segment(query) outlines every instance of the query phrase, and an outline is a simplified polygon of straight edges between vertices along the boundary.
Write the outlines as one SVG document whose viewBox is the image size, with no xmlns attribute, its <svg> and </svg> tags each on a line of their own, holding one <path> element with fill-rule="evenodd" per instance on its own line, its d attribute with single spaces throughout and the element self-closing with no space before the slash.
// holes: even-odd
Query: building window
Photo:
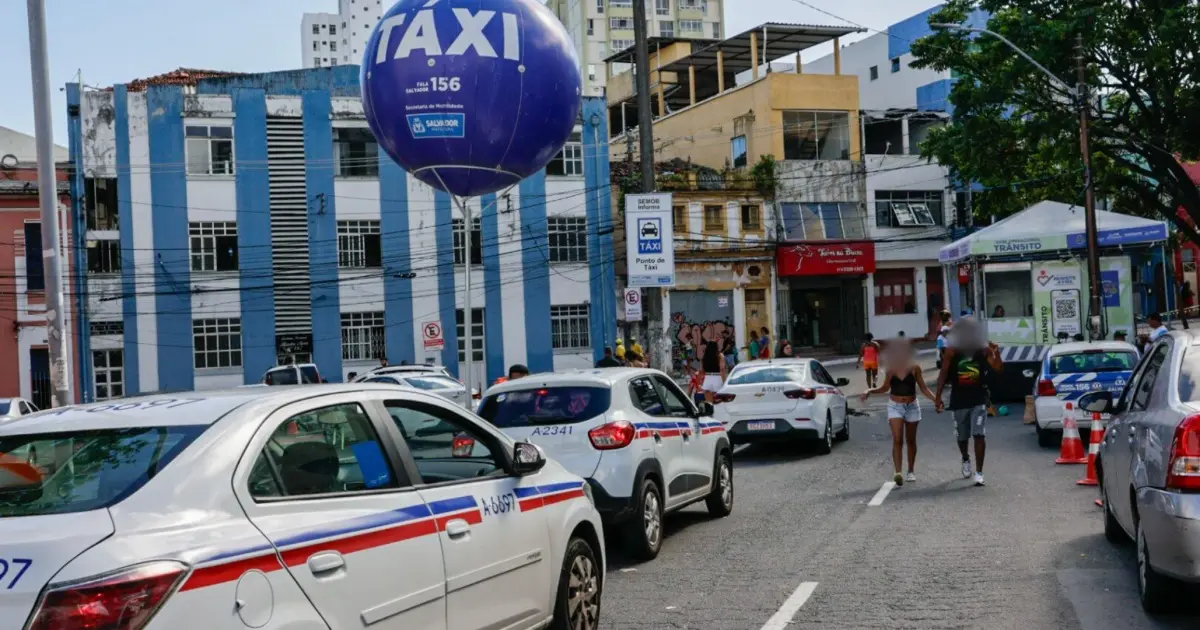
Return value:
<svg viewBox="0 0 1200 630">
<path fill-rule="evenodd" d="M 784 111 L 784 151 L 786 160 L 846 160 L 850 158 L 849 113 L 832 111 Z"/>
<path fill-rule="evenodd" d="M 596 7 L 597 13 L 603 15 L 605 11 L 605 4 L 606 0 L 596 0 Z"/>
<path fill-rule="evenodd" d="M 655 9 L 657 15 L 666 16 L 670 14 L 670 0 L 655 0 Z"/>
<path fill-rule="evenodd" d="M 676 235 L 687 234 L 688 230 L 686 212 L 687 206 L 683 205 L 675 205 L 672 209 L 672 221 L 673 233 Z"/>
<path fill-rule="evenodd" d="M 233 128 L 229 126 L 189 126 L 185 128 L 188 173 L 194 175 L 233 175 Z"/>
<path fill-rule="evenodd" d="M 873 81 L 878 79 L 879 75 L 878 66 L 871 66 L 869 70 L 869 78 Z"/>
<path fill-rule="evenodd" d="M 123 336 L 123 321 L 93 321 L 89 322 L 89 330 L 91 336 Z"/>
<path fill-rule="evenodd" d="M 633 18 L 623 17 L 612 17 L 610 20 L 610 29 L 615 30 L 631 30 L 633 27 Z"/>
<path fill-rule="evenodd" d="M 332 24 L 330 25 L 329 26 L 329 33 L 331 36 L 336 35 L 337 31 L 337 26 Z"/>
<path fill-rule="evenodd" d="M 675 26 L 673 21 L 662 21 L 660 24 L 660 36 L 666 38 L 671 38 L 675 36 Z"/>
<path fill-rule="evenodd" d="M 466 238 L 464 227 L 465 223 L 463 219 L 452 219 L 453 231 L 453 245 L 454 265 L 464 265 L 465 238 Z M 482 265 L 482 240 L 481 223 L 479 218 L 473 218 L 473 227 L 471 233 L 471 265 Z"/>
<path fill-rule="evenodd" d="M 194 368 L 199 369 L 240 367 L 242 363 L 242 344 L 240 318 L 214 318 L 193 321 L 194 356 Z"/>
<path fill-rule="evenodd" d="M 189 226 L 191 265 L 191 271 L 238 271 L 237 222 L 191 222 Z"/>
<path fill-rule="evenodd" d="M 866 237 L 865 216 L 858 204 L 847 202 L 841 203 L 785 203 L 781 205 L 787 240 L 794 241 L 836 239 L 858 240 Z"/>
<path fill-rule="evenodd" d="M 745 168 L 748 164 L 748 153 L 747 138 L 744 134 L 731 139 L 731 152 L 732 164 L 734 168 Z"/>
<path fill-rule="evenodd" d="M 704 233 L 723 233 L 725 230 L 725 206 L 721 205 L 706 205 L 703 210 L 704 224 Z"/>
<path fill-rule="evenodd" d="M 87 247 L 87 259 L 89 272 L 98 274 L 117 273 L 121 272 L 121 254 L 119 240 L 99 240 L 97 241 L 89 241 Z"/>
<path fill-rule="evenodd" d="M 632 8 L 633 0 L 610 0 L 609 3 L 610 6 L 616 8 Z"/>
<path fill-rule="evenodd" d="M 594 19 L 588 17 L 587 22 L 587 35 L 592 36 L 595 34 L 594 23 Z"/>
<path fill-rule="evenodd" d="M 615 53 L 623 51 L 633 46 L 633 40 L 615 39 L 611 41 L 612 48 L 610 52 Z"/>
<path fill-rule="evenodd" d="M 877 227 L 903 227 L 936 226 L 944 225 L 944 208 L 943 193 L 937 190 L 923 191 L 894 191 L 876 190 L 875 195 L 875 214 Z"/>
<path fill-rule="evenodd" d="M 580 133 L 573 131 L 563 149 L 546 165 L 546 174 L 557 176 L 580 176 L 584 175 L 583 166 L 583 147 Z"/>
<path fill-rule="evenodd" d="M 339 262 L 339 268 L 382 268 L 381 239 L 381 222 L 377 220 L 343 220 L 337 222 Z"/>
<path fill-rule="evenodd" d="M 337 45 L 336 41 L 330 41 L 329 44 L 329 48 L 331 52 L 336 52 L 337 50 Z"/>
<path fill-rule="evenodd" d="M 25 264 L 26 271 L 27 291 L 44 291 L 45 287 L 41 224 L 37 222 L 25 222 L 24 228 Z"/>
<path fill-rule="evenodd" d="M 591 348 L 590 337 L 590 305 L 551 305 L 552 345 L 553 349 L 563 349 L 582 350 Z"/>
<path fill-rule="evenodd" d="M 875 315 L 906 314 L 917 313 L 914 286 L 914 269 L 878 269 L 874 275 L 874 291 Z"/>
<path fill-rule="evenodd" d="M 319 51 L 319 42 L 314 40 L 312 48 L 313 48 L 313 51 Z"/>
<path fill-rule="evenodd" d="M 679 29 L 680 33 L 703 33 L 703 20 L 679 20 Z"/>
<path fill-rule="evenodd" d="M 320 31 L 319 26 L 314 24 L 312 27 L 312 31 L 313 35 L 319 35 Z"/>
<path fill-rule="evenodd" d="M 96 401 L 101 401 L 124 396 L 124 384 L 123 351 L 118 349 L 92 351 L 94 384 L 94 397 Z"/>
<path fill-rule="evenodd" d="M 334 145 L 337 164 L 337 177 L 366 177 L 377 178 L 379 174 L 378 142 L 368 127 L 343 127 L 334 129 Z"/>
<path fill-rule="evenodd" d="M 87 230 L 115 230 L 119 229 L 118 219 L 117 180 L 113 178 L 85 178 L 85 202 Z"/>
<path fill-rule="evenodd" d="M 385 316 L 383 312 L 367 312 L 363 313 L 341 313 L 341 329 L 343 361 L 363 361 L 378 360 L 384 356 L 385 332 Z"/>
<path fill-rule="evenodd" d="M 901 70 L 900 58 L 895 58 L 891 60 L 891 73 L 897 73 Z"/>
<path fill-rule="evenodd" d="M 762 210 L 761 206 L 755 205 L 742 205 L 740 209 L 741 211 L 741 230 L 743 233 L 752 232 L 761 232 L 763 228 L 762 221 Z"/>
<path fill-rule="evenodd" d="M 580 217 L 553 217 L 548 219 L 548 232 L 549 262 L 554 263 L 586 263 L 588 259 L 587 236 L 587 225 L 586 218 Z"/>
<path fill-rule="evenodd" d="M 588 64 L 587 66 L 588 82 L 595 82 L 597 79 L 597 68 L 595 64 Z"/>
<path fill-rule="evenodd" d="M 484 361 L 484 339 L 485 329 L 484 308 L 472 308 L 472 335 L 473 361 L 478 362 Z M 466 340 L 466 332 L 463 319 L 464 309 L 456 309 L 456 324 L 458 357 L 460 362 L 466 362 L 465 344 Z"/>
<path fill-rule="evenodd" d="M 721 39 L 721 22 L 712 22 L 713 38 L 715 39 Z"/>
</svg>

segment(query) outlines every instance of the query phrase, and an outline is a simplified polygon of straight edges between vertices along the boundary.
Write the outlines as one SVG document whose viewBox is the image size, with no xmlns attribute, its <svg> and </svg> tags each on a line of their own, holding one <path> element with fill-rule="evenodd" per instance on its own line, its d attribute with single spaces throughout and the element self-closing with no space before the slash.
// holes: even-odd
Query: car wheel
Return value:
<svg viewBox="0 0 1200 630">
<path fill-rule="evenodd" d="M 1048 429 L 1044 429 L 1039 425 L 1035 424 L 1038 443 L 1039 447 L 1047 448 L 1058 447 L 1061 443 L 1061 435 L 1054 431 Z"/>
<path fill-rule="evenodd" d="M 848 413 L 844 413 L 844 419 L 843 428 L 836 434 L 836 438 L 840 441 L 848 441 L 850 438 L 850 417 Z"/>
<path fill-rule="evenodd" d="M 1128 542 L 1128 537 L 1113 514 L 1111 509 L 1111 505 L 1103 479 L 1100 484 L 1104 516 L 1104 535 L 1109 542 L 1116 544 L 1122 544 Z"/>
<path fill-rule="evenodd" d="M 574 537 L 569 542 L 560 576 L 553 619 L 549 630 L 595 630 L 598 626 L 602 587 L 602 580 L 595 552 L 587 541 L 582 538 Z"/>
<path fill-rule="evenodd" d="M 637 507 L 634 516 L 627 525 L 627 545 L 632 556 L 639 561 L 653 560 L 658 554 L 662 544 L 663 526 L 663 506 L 661 490 L 653 479 L 645 478 L 641 485 Z"/>
<path fill-rule="evenodd" d="M 705 502 L 711 515 L 715 517 L 723 517 L 730 514 L 733 506 L 734 492 L 732 466 L 728 452 L 721 451 L 717 456 L 714 468 L 714 484 L 711 492 Z"/>
<path fill-rule="evenodd" d="M 818 443 L 817 450 L 819 454 L 827 454 L 831 453 L 833 446 L 833 435 L 831 414 L 827 412 L 827 417 L 823 435 Z"/>
<path fill-rule="evenodd" d="M 1137 562 L 1139 596 L 1144 610 L 1148 613 L 1155 614 L 1166 612 L 1170 609 L 1177 592 L 1177 584 L 1171 579 L 1156 572 L 1151 565 L 1148 555 L 1148 547 L 1144 532 L 1139 521 L 1136 525 Z"/>
</svg>

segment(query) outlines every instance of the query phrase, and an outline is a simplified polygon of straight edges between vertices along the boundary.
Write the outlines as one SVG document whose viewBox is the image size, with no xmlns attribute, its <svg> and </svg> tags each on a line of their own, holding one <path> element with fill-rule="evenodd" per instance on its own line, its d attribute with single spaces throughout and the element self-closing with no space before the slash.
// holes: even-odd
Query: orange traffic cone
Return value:
<svg viewBox="0 0 1200 630">
<path fill-rule="evenodd" d="M 1099 446 L 1104 437 L 1105 428 L 1098 412 L 1093 414 L 1089 448 L 1088 447 L 1087 468 L 1085 476 L 1077 482 L 1078 485 L 1093 486 L 1098 486 L 1098 479 L 1096 473 L 1095 465 L 1099 450 Z"/>
<path fill-rule="evenodd" d="M 1073 412 L 1071 403 L 1067 403 L 1063 419 L 1063 434 L 1060 452 L 1060 457 L 1056 460 L 1056 464 L 1082 464 L 1088 462 L 1076 422 L 1072 416 Z"/>
</svg>

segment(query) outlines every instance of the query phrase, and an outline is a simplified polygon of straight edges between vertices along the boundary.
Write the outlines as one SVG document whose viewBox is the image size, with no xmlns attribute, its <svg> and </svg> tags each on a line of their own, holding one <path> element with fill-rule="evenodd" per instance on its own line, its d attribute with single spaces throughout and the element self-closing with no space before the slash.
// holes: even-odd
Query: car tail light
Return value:
<svg viewBox="0 0 1200 630">
<path fill-rule="evenodd" d="M 636 429 L 631 423 L 624 421 L 617 421 L 600 426 L 589 431 L 588 435 L 593 447 L 599 450 L 611 450 L 623 448 L 631 444 L 636 434 Z"/>
<path fill-rule="evenodd" d="M 461 434 L 453 438 L 452 445 L 452 457 L 461 458 L 471 458 L 475 444 L 475 440 L 469 436 Z"/>
<path fill-rule="evenodd" d="M 1048 379 L 1043 379 L 1038 381 L 1037 390 L 1037 395 L 1040 397 L 1045 397 L 1056 396 L 1057 392 L 1053 382 Z"/>
<path fill-rule="evenodd" d="M 732 402 L 736 398 L 736 394 L 722 393 L 717 393 L 714 397 L 714 402 L 718 404 L 723 403 Z"/>
<path fill-rule="evenodd" d="M 187 573 L 187 566 L 176 562 L 160 561 L 137 566 L 93 580 L 56 587 L 52 586 L 44 593 L 28 626 L 28 630 L 139 630 L 146 625 Z"/>
<path fill-rule="evenodd" d="M 815 390 L 807 388 L 801 388 L 797 389 L 793 389 L 785 391 L 784 394 L 788 399 L 800 399 L 813 400 L 816 396 Z"/>
<path fill-rule="evenodd" d="M 1188 490 L 1200 490 L 1200 415 L 1192 415 L 1184 419 L 1176 428 L 1172 448 L 1172 453 L 1167 468 L 1166 488 Z"/>
</svg>

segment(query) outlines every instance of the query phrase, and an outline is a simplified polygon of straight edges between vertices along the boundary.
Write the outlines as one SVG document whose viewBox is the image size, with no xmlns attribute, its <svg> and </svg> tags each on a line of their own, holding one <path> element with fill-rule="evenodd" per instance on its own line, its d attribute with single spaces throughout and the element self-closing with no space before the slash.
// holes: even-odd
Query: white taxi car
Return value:
<svg viewBox="0 0 1200 630">
<path fill-rule="evenodd" d="M 709 404 L 698 408 L 670 378 L 656 370 L 641 368 L 603 368 L 551 374 L 538 374 L 497 385 L 486 392 L 478 414 L 514 438 L 535 443 L 572 472 L 587 479 L 606 524 L 621 529 L 630 552 L 643 561 L 657 556 L 662 544 L 662 515 L 704 500 L 710 513 L 720 518 L 729 514 L 734 504 L 731 447 L 720 423 L 713 421 Z"/>
<path fill-rule="evenodd" d="M 1131 379 L 1133 370 L 1139 359 L 1139 353 L 1133 345 L 1119 341 L 1097 341 L 1060 343 L 1052 346 L 1043 360 L 1035 391 L 1035 429 L 1039 446 L 1058 448 L 1061 442 L 1065 403 L 1070 402 L 1074 406 L 1083 395 L 1095 391 L 1107 391 L 1119 396 Z M 1090 423 L 1082 422 L 1079 427 L 1081 433 L 1090 434 Z"/>
<path fill-rule="evenodd" d="M 560 628 L 594 628 L 598 617 L 605 564 L 601 522 L 583 481 L 547 459 L 535 445 L 513 441 L 445 398 L 397 386 L 357 384 L 247 389 L 134 398 L 56 409 L 21 418 L 0 427 L 0 628 L 36 630 L 150 630 L 184 628 L 391 629 Z"/>
<path fill-rule="evenodd" d="M 818 361 L 811 359 L 795 358 L 747 362 L 735 367 L 717 394 L 714 417 L 722 423 L 734 444 L 802 440 L 814 442 L 821 454 L 831 453 L 835 439 L 846 440 L 851 436 L 846 397 L 839 388 L 850 384 L 846 378 L 834 379 Z"/>
</svg>

